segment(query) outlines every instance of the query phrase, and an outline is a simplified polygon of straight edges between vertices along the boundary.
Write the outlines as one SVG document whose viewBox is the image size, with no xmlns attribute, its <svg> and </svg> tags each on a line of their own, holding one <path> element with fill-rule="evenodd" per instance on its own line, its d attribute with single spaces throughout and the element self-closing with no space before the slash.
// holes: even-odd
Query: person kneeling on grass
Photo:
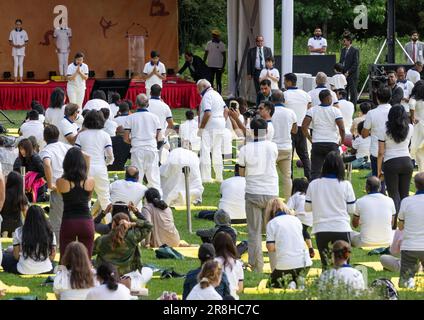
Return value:
<svg viewBox="0 0 424 320">
<path fill-rule="evenodd" d="M 271 286 L 275 288 L 287 287 L 293 289 L 302 286 L 301 281 L 307 274 L 312 263 L 309 253 L 305 245 L 302 230 L 302 224 L 299 219 L 295 217 L 281 199 L 277 199 L 269 200 L 266 210 L 266 217 L 270 217 L 266 229 L 266 245 L 269 252 L 272 272 L 271 277 Z M 292 276 L 287 286 L 285 282 L 285 276 Z"/>
<path fill-rule="evenodd" d="M 95 271 L 92 267 L 86 247 L 82 243 L 74 241 L 67 245 L 64 256 L 62 259 L 62 265 L 58 266 L 58 271 L 55 277 L 53 287 L 54 292 L 59 300 L 85 300 L 90 289 L 99 285 L 99 284 L 95 276 Z"/>
<path fill-rule="evenodd" d="M 200 246 L 198 253 L 198 257 L 201 263 L 201 267 L 197 269 L 188 272 L 185 278 L 183 290 L 183 300 L 186 300 L 192 289 L 196 286 L 198 282 L 197 278 L 200 272 L 201 272 L 201 268 L 206 262 L 211 261 L 215 259 L 216 253 L 214 246 L 210 243 L 205 243 Z M 228 279 L 225 273 L 222 273 L 222 278 L 220 283 L 215 289 L 218 294 L 223 298 L 230 295 L 230 287 Z"/>
<path fill-rule="evenodd" d="M 95 242 L 93 255 L 97 255 L 95 265 L 98 266 L 105 262 L 109 262 L 116 266 L 120 274 L 125 274 L 134 271 L 142 269 L 141 252 L 140 253 L 139 243 L 146 238 L 147 234 L 151 231 L 152 226 L 149 222 L 139 219 L 135 222 L 131 222 L 127 214 L 123 213 L 118 213 L 113 218 L 112 225 L 112 229 L 110 233 L 97 238 Z"/>
<path fill-rule="evenodd" d="M 321 288 L 330 289 L 341 285 L 355 291 L 360 290 L 364 290 L 365 286 L 364 279 L 361 272 L 348 264 L 351 254 L 351 248 L 350 244 L 343 240 L 339 240 L 334 242 L 332 251 L 333 257 L 334 268 L 327 270 L 321 274 L 319 281 Z"/>
<path fill-rule="evenodd" d="M 13 252 L 5 252 L 3 257 L 2 266 L 5 272 L 17 274 L 30 275 L 52 273 L 53 269 L 52 262 L 56 254 L 56 241 L 55 236 L 45 216 L 44 211 L 40 206 L 31 206 L 27 212 L 24 225 L 16 229 L 13 238 Z"/>
<path fill-rule="evenodd" d="M 201 271 L 198 276 L 198 283 L 191 291 L 186 300 L 223 300 L 223 298 L 219 295 L 215 289 L 220 284 L 222 276 L 222 269 L 218 261 L 207 261 L 202 267 Z"/>
</svg>

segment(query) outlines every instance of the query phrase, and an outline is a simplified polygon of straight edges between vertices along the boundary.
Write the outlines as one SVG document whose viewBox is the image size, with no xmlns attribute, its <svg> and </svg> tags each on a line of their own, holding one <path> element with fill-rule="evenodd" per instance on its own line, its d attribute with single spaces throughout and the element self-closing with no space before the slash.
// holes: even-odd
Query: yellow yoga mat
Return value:
<svg viewBox="0 0 424 320">
<path fill-rule="evenodd" d="M 392 277 L 391 280 L 395 286 L 396 289 L 400 291 L 405 291 L 412 292 L 416 291 L 420 292 L 424 292 L 424 278 L 416 277 L 415 278 L 415 287 L 414 289 L 400 288 L 399 287 L 399 277 Z"/>
<path fill-rule="evenodd" d="M 40 274 L 36 275 L 19 275 L 20 278 L 27 279 L 42 278 L 42 279 L 44 278 L 48 278 L 49 276 L 53 277 L 56 275 L 54 274 Z"/>
<path fill-rule="evenodd" d="M 198 259 L 198 253 L 199 247 L 198 246 L 194 247 L 179 247 L 173 248 L 185 257 L 194 259 Z"/>
<path fill-rule="evenodd" d="M 49 300 L 57 300 L 56 295 L 53 293 L 46 293 L 46 299 Z"/>
<path fill-rule="evenodd" d="M 50 80 L 45 80 L 47 81 L 38 82 L 32 81 L 34 82 L 30 81 L 25 81 L 21 83 L 16 83 L 12 81 L 5 82 L 1 82 L 1 84 L 8 84 L 19 85 L 23 85 L 27 84 L 26 85 L 30 84 L 41 85 L 49 84 L 50 82 Z"/>
<path fill-rule="evenodd" d="M 0 282 L 0 290 L 5 290 L 7 294 L 26 294 L 30 293 L 30 289 L 27 287 L 9 286 L 7 285 L 1 281 Z"/>
<path fill-rule="evenodd" d="M 271 289 L 267 288 L 268 279 L 263 279 L 265 280 L 261 280 L 258 286 L 253 288 L 244 288 L 243 294 L 247 294 L 256 295 L 262 294 L 266 294 L 275 293 L 273 294 L 286 293 L 291 294 L 299 292 L 299 290 L 285 289 Z"/>
<path fill-rule="evenodd" d="M 214 206 L 191 206 L 191 210 L 199 210 L 199 211 L 203 210 L 207 210 L 211 211 L 218 210 L 218 207 Z M 185 206 L 176 206 L 174 207 L 173 207 L 175 211 L 186 211 L 187 209 L 187 207 Z"/>
<path fill-rule="evenodd" d="M 383 267 L 380 262 L 356 262 L 358 263 L 354 263 L 354 265 L 363 265 L 367 267 L 371 268 L 378 272 L 385 270 L 383 268 Z"/>
</svg>

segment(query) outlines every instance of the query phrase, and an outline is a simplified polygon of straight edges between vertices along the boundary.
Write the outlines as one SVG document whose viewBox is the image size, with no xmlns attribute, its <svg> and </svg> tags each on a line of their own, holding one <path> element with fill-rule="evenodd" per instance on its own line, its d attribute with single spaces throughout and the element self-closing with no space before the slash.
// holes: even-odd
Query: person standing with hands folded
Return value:
<svg viewBox="0 0 424 320">
<path fill-rule="evenodd" d="M 75 56 L 73 63 L 68 66 L 67 73 L 68 84 L 67 85 L 67 92 L 68 98 L 70 103 L 73 103 L 78 105 L 80 111 L 82 111 L 82 108 L 85 96 L 86 86 L 86 81 L 89 77 L 89 70 L 88 66 L 84 62 L 84 53 L 78 52 Z"/>
</svg>

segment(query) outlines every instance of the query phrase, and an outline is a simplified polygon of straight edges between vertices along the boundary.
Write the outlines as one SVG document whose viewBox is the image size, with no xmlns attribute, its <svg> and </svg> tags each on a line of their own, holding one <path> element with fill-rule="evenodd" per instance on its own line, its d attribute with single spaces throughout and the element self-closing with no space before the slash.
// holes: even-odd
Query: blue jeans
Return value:
<svg viewBox="0 0 424 320">
<path fill-rule="evenodd" d="M 372 174 L 373 176 L 377 176 L 378 172 L 377 161 L 377 157 L 375 157 L 371 155 L 370 158 L 371 162 L 371 166 Z M 384 180 L 383 182 L 382 180 L 381 185 L 380 193 L 385 194 L 386 194 L 386 186 Z"/>
<path fill-rule="evenodd" d="M 352 169 L 371 169 L 371 165 L 369 161 L 364 157 L 360 157 L 362 158 L 358 158 L 352 162 Z"/>
</svg>

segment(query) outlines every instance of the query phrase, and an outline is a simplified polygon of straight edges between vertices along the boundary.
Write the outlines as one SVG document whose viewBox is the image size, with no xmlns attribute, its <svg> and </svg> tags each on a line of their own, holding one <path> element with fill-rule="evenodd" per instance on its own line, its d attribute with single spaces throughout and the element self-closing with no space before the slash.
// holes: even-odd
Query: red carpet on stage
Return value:
<svg viewBox="0 0 424 320">
<path fill-rule="evenodd" d="M 5 110 L 29 110 L 32 101 L 37 99 L 46 109 L 48 106 L 51 92 L 57 87 L 62 87 L 66 92 L 66 82 L 40 81 L 26 82 L 22 84 L 16 84 L 8 82 L 0 82 L 0 109 Z M 197 91 L 196 84 L 175 78 L 171 78 L 164 82 L 164 86 L 162 92 L 162 99 L 172 108 L 189 108 L 193 109 L 197 108 L 200 103 L 201 99 Z M 132 82 L 125 99 L 129 99 L 134 102 L 138 94 L 146 92 L 144 82 Z M 88 80 L 85 102 L 89 99 L 95 80 Z"/>
</svg>

